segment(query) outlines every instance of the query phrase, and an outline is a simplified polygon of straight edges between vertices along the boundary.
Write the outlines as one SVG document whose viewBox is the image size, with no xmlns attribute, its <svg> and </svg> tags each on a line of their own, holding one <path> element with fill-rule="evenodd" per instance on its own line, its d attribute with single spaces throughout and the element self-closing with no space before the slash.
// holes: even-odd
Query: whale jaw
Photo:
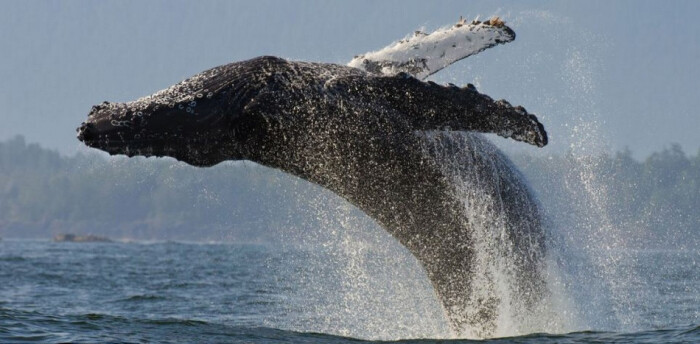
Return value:
<svg viewBox="0 0 700 344">
<path fill-rule="evenodd" d="M 206 120 L 195 120 L 170 109 L 144 109 L 138 112 L 133 102 L 129 103 L 104 103 L 93 106 L 87 120 L 76 129 L 78 139 L 86 145 L 106 152 L 112 155 L 155 157 L 171 157 L 197 167 L 206 167 L 215 165 L 226 160 L 235 159 L 240 156 L 240 150 L 235 141 L 230 139 L 230 134 L 225 126 L 209 125 Z"/>
</svg>

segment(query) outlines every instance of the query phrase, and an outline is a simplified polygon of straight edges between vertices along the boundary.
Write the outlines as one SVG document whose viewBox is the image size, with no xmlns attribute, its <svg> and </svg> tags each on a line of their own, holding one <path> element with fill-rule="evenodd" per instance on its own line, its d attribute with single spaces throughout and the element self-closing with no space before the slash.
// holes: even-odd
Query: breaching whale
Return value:
<svg viewBox="0 0 700 344">
<path fill-rule="evenodd" d="M 494 45 L 514 40 L 514 32 L 497 18 L 484 22 L 460 23 L 428 34 L 420 32 L 376 52 L 358 56 L 348 65 L 291 61 L 276 57 L 265 56 L 212 68 L 155 94 L 128 103 L 104 103 L 94 106 L 78 130 L 78 138 L 89 146 L 114 154 L 133 156 L 168 156 L 198 167 L 211 166 L 227 160 L 248 160 L 295 175 L 331 190 L 365 212 L 409 250 L 421 262 L 445 310 L 454 332 L 485 336 L 493 334 L 500 300 L 497 292 L 476 292 L 496 279 L 478 266 L 485 264 L 479 250 L 490 250 L 476 236 L 488 235 L 496 227 L 501 229 L 499 254 L 510 254 L 512 265 L 507 269 L 514 277 L 513 293 L 521 304 L 532 305 L 542 294 L 541 260 L 544 253 L 544 240 L 539 207 L 522 177 L 503 154 L 478 133 L 492 133 L 541 147 L 547 144 L 547 135 L 542 124 L 522 107 L 481 94 L 471 85 L 460 87 L 421 80 L 456 61 Z"/>
</svg>

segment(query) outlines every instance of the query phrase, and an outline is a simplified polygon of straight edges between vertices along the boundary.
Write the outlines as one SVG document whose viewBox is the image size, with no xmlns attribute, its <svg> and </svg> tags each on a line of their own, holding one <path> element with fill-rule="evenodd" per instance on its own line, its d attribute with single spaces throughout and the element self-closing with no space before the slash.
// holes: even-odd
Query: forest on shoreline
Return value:
<svg viewBox="0 0 700 344">
<path fill-rule="evenodd" d="M 107 159 L 97 153 L 66 156 L 27 142 L 20 136 L 0 143 L 0 238 L 49 238 L 60 233 L 90 233 L 118 239 L 271 242 L 283 240 L 280 233 L 301 223 L 312 226 L 314 221 L 305 209 L 316 194 L 326 192 L 319 187 L 281 172 L 248 162 L 229 162 L 207 169 L 194 168 L 170 159 L 118 158 Z M 614 226 L 636 238 L 630 241 L 633 247 L 674 248 L 697 248 L 700 243 L 700 152 L 689 156 L 676 144 L 638 160 L 634 159 L 630 150 L 592 157 L 576 157 L 571 154 L 544 156 L 517 155 L 512 158 L 542 202 L 547 217 L 558 226 L 578 225 L 584 220 L 603 226 Z"/>
</svg>

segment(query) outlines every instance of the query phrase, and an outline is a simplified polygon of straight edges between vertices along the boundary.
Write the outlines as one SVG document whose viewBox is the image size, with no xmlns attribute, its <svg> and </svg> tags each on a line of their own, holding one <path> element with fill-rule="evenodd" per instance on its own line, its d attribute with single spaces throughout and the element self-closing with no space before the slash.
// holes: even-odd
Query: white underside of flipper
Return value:
<svg viewBox="0 0 700 344">
<path fill-rule="evenodd" d="M 462 19 L 455 25 L 439 29 L 431 33 L 417 31 L 411 36 L 394 43 L 380 50 L 357 56 L 350 62 L 348 66 L 364 70 L 371 73 L 383 75 L 392 75 L 402 72 L 408 73 L 419 79 L 424 79 L 455 62 L 494 46 L 514 40 L 515 34 L 503 21 L 496 17 L 484 22 L 475 21 L 468 23 Z"/>
</svg>

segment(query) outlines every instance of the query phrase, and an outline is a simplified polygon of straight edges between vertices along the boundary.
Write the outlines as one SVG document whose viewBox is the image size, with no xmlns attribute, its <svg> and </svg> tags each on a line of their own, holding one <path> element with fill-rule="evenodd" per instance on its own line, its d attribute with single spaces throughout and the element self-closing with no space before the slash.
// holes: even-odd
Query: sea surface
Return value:
<svg viewBox="0 0 700 344">
<path fill-rule="evenodd" d="M 454 342 L 483 342 L 478 340 L 452 339 L 440 309 L 421 270 L 403 254 L 375 257 L 371 247 L 360 250 L 361 259 L 348 261 L 345 254 L 334 255 L 332 250 L 245 244 L 157 243 L 68 243 L 5 240 L 0 242 L 0 343 L 41 342 L 228 343 L 354 343 L 386 340 L 410 343 Z M 635 321 L 620 325 L 588 325 L 584 322 L 566 333 L 536 333 L 484 340 L 490 343 L 700 343 L 700 251 L 656 251 L 635 251 L 640 268 L 632 290 L 640 290 L 627 295 L 627 312 L 634 313 Z M 578 309 L 586 308 L 586 300 L 570 301 Z M 569 317 L 572 312 L 563 309 L 560 318 Z M 602 318 L 607 310 L 600 309 Z"/>
</svg>

